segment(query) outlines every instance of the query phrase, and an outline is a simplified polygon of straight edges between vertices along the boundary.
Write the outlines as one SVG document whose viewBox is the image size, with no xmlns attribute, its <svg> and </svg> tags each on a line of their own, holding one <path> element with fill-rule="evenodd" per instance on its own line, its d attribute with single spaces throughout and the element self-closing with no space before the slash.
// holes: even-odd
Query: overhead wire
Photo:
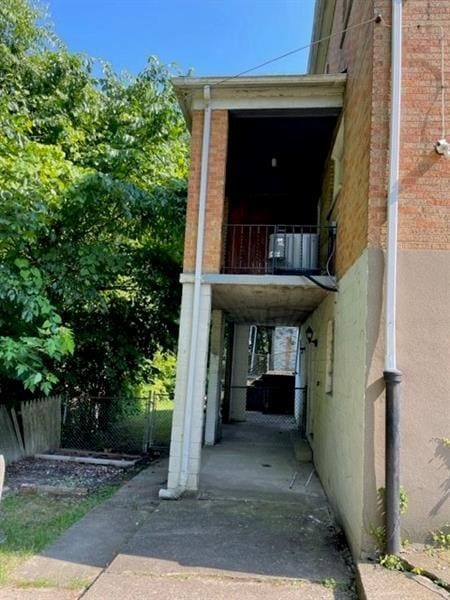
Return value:
<svg viewBox="0 0 450 600">
<path fill-rule="evenodd" d="M 211 85 L 211 87 L 216 87 L 231 80 L 235 79 L 278 61 L 324 42 L 349 31 L 373 22 L 381 22 L 382 18 L 380 14 L 378 14 L 371 18 L 353 25 L 346 27 L 346 28 L 319 39 L 311 42 L 310 43 L 291 50 L 267 60 L 255 66 L 240 72 L 232 76 L 226 77 L 219 81 Z"/>
<path fill-rule="evenodd" d="M 339 31 L 323 37 L 310 43 L 293 49 L 280 55 L 274 57 L 236 74 L 222 79 L 217 82 L 209 85 L 211 88 L 219 86 L 227 82 L 241 77 L 273 63 L 320 44 L 344 33 L 374 22 L 378 23 L 382 21 L 382 15 L 378 14 L 371 18 L 345 28 Z M 311 276 L 306 276 L 309 280 L 318 286 L 326 290 L 336 292 L 337 288 L 325 285 L 325 284 Z"/>
</svg>

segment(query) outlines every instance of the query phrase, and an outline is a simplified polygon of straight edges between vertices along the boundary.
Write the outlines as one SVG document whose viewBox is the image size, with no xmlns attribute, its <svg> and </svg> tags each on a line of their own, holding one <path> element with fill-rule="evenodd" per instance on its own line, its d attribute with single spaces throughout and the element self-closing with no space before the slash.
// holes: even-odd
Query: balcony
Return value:
<svg viewBox="0 0 450 600">
<path fill-rule="evenodd" d="M 326 227 L 314 225 L 250 224 L 227 224 L 225 256 L 222 272 L 226 274 L 281 275 L 334 275 L 334 266 L 336 235 L 336 226 L 330 226 Z"/>
</svg>

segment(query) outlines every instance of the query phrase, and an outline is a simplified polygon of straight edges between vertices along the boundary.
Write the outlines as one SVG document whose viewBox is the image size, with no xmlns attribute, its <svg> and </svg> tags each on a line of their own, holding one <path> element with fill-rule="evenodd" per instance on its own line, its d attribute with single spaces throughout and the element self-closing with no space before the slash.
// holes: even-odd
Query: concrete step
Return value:
<svg viewBox="0 0 450 600">
<path fill-rule="evenodd" d="M 301 463 L 305 463 L 312 462 L 312 451 L 309 443 L 296 432 L 292 434 L 292 439 L 296 460 Z"/>
</svg>

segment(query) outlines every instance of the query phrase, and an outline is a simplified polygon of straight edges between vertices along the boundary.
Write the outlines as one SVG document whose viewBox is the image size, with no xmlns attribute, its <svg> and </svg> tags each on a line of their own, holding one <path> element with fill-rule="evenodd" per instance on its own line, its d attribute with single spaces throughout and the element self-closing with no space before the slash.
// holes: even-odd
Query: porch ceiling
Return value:
<svg viewBox="0 0 450 600">
<path fill-rule="evenodd" d="M 193 110 L 200 110 L 204 108 L 203 90 L 205 85 L 209 85 L 211 89 L 211 104 L 213 109 L 243 110 L 292 109 L 326 109 L 342 107 L 346 78 L 346 74 L 317 74 L 313 75 L 294 75 L 256 76 L 231 78 L 223 77 L 174 77 L 172 81 L 188 126 L 190 126 Z"/>
<path fill-rule="evenodd" d="M 304 276 L 250 275 L 223 275 L 203 274 L 203 282 L 211 284 L 212 288 L 212 307 L 224 310 L 232 321 L 243 324 L 274 325 L 300 325 L 307 317 L 323 300 L 330 292 L 320 287 Z M 325 277 L 314 278 L 326 286 L 335 286 L 335 278 Z M 193 275 L 183 274 L 181 282 L 193 282 Z"/>
<path fill-rule="evenodd" d="M 245 286 L 233 285 L 217 285 L 212 287 L 212 307 L 224 310 L 232 321 L 239 323 L 244 323 L 262 325 L 300 325 L 328 293 L 319 287 L 302 289 L 298 287 L 280 286 L 273 286 L 269 287 L 254 285 Z"/>
</svg>

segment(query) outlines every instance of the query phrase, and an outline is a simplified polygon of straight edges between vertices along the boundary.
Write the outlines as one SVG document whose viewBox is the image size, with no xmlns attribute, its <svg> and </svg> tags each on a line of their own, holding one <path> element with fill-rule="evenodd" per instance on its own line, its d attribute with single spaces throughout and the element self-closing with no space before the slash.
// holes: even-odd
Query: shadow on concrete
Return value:
<svg viewBox="0 0 450 600">
<path fill-rule="evenodd" d="M 154 474 L 143 472 L 108 501 L 77 524 L 41 555 L 23 567 L 20 576 L 30 578 L 45 570 L 50 579 L 61 581 L 61 574 L 93 581 L 104 567 L 109 565 L 86 597 L 98 598 L 107 597 L 106 587 L 100 594 L 100 585 L 118 585 L 128 577 L 165 579 L 166 584 L 194 579 L 221 582 L 221 591 L 217 591 L 217 598 L 254 597 L 230 589 L 225 594 L 225 583 L 238 580 L 244 585 L 262 583 L 272 590 L 270 597 L 289 598 L 294 586 L 313 585 L 315 591 L 304 588 L 302 598 L 349 598 L 353 575 L 345 560 L 344 547 L 336 532 L 323 491 L 310 463 L 299 464 L 295 460 L 292 443 L 293 428 L 275 419 L 264 422 L 250 417 L 246 423 L 224 426 L 222 444 L 204 450 L 200 492 L 197 496 L 152 506 L 152 512 L 145 514 L 152 502 L 157 502 L 157 487 L 162 484 L 162 470 Z M 116 535 L 114 544 L 107 541 Z M 90 595 L 96 589 L 99 596 Z"/>
</svg>

